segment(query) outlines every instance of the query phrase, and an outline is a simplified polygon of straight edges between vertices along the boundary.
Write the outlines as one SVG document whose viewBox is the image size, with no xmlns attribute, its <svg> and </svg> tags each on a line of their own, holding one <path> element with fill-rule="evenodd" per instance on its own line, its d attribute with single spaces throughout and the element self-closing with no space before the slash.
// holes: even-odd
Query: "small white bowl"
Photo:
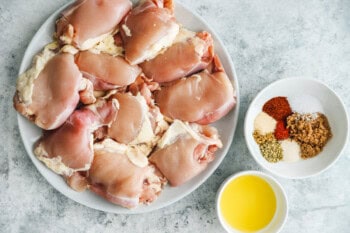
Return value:
<svg viewBox="0 0 350 233">
<path fill-rule="evenodd" d="M 217 193 L 216 202 L 216 211 L 220 222 L 223 227 L 227 232 L 232 233 L 241 233 L 241 231 L 233 228 L 227 224 L 222 215 L 220 207 L 220 201 L 222 193 L 228 184 L 235 179 L 242 176 L 247 175 L 251 175 L 259 177 L 266 181 L 270 185 L 274 192 L 276 197 L 276 211 L 274 216 L 270 223 L 264 228 L 254 233 L 272 233 L 279 232 L 283 227 L 287 219 L 288 213 L 288 202 L 286 194 L 283 188 L 279 183 L 279 182 L 269 175 L 258 171 L 244 171 L 235 174 L 227 178 L 222 184 L 219 189 Z"/>
<path fill-rule="evenodd" d="M 245 118 L 244 133 L 246 142 L 249 150 L 254 159 L 265 169 L 278 176 L 286 178 L 306 178 L 320 173 L 324 171 L 336 162 L 340 156 L 348 140 L 349 122 L 345 107 L 338 95 L 327 86 L 321 82 L 313 79 L 305 78 L 286 78 L 277 81 L 264 88 L 254 99 L 250 105 Z M 254 119 L 262 110 L 262 106 L 270 99 L 277 96 L 293 97 L 297 95 L 310 95 L 318 99 L 324 109 L 324 113 L 328 119 L 333 136 L 327 143 L 322 152 L 316 156 L 312 158 L 289 163 L 287 162 L 269 163 L 262 156 L 258 145 L 255 141 L 252 135 L 254 130 Z"/>
</svg>

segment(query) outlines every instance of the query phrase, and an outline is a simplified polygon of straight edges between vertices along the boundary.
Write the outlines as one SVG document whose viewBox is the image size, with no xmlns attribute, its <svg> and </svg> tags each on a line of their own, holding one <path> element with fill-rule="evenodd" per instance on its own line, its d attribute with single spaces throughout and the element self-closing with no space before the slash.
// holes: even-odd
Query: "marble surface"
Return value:
<svg viewBox="0 0 350 233">
<path fill-rule="evenodd" d="M 0 71 L 1 75 L 0 90 L 0 214 L 0 232 L 165 232 L 224 232 L 217 219 L 215 209 L 215 196 L 220 183 L 227 177 L 236 172 L 249 169 L 261 170 L 249 154 L 243 138 L 243 123 L 245 114 L 249 104 L 253 98 L 262 88 L 275 80 L 291 76 L 310 76 L 323 81 L 338 93 L 349 111 L 350 103 L 350 0 L 321 1 L 285 0 L 252 0 L 190 1 L 180 0 L 184 4 L 202 16 L 214 28 L 225 44 L 235 64 L 241 92 L 241 106 L 238 127 L 230 150 L 223 163 L 209 179 L 194 192 L 175 204 L 151 213 L 139 215 L 125 215 L 109 214 L 91 209 L 76 203 L 57 192 L 39 173 L 31 162 L 25 151 L 19 134 L 16 113 L 12 107 L 12 97 L 14 93 L 18 69 L 26 47 L 37 30 L 47 17 L 68 0 L 57 0 L 53 1 L 41 0 L 30 1 L 22 0 L 1 1 L 0 2 Z M 282 232 L 286 233 L 303 232 L 344 233 L 350 231 L 350 145 L 348 145 L 339 161 L 330 169 L 319 176 L 302 180 L 290 180 L 277 178 L 285 188 L 289 199 L 290 207 L 288 220 Z"/>
</svg>

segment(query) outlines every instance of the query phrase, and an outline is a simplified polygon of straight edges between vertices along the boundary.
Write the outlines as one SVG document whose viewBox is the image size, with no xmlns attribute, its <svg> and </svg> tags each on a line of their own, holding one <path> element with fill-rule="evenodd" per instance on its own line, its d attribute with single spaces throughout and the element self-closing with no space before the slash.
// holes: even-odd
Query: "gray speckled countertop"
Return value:
<svg viewBox="0 0 350 233">
<path fill-rule="evenodd" d="M 241 106 L 238 126 L 232 146 L 223 163 L 209 179 L 194 192 L 175 204 L 151 213 L 140 215 L 125 215 L 109 214 L 91 209 L 76 203 L 57 192 L 38 172 L 27 155 L 19 135 L 16 114 L 12 107 L 12 99 L 15 89 L 15 82 L 21 59 L 30 40 L 45 19 L 68 0 L 49 1 L 45 0 L 0 0 L 0 71 L 1 75 L 0 92 L 0 232 L 184 232 L 224 232 L 217 219 L 215 209 L 215 196 L 220 183 L 227 177 L 236 172 L 249 169 L 261 170 L 249 154 L 243 138 L 243 123 L 245 114 L 249 104 L 255 95 L 265 86 L 277 79 L 292 76 L 310 76 L 323 81 L 338 93 L 349 109 L 350 103 L 350 1 L 346 0 L 325 1 L 321 0 L 285 0 L 245 1 L 241 0 L 201 1 L 180 1 L 203 17 L 216 31 L 222 39 L 230 54 L 235 65 L 239 80 L 241 95 Z M 329 170 L 316 177 L 300 180 L 290 180 L 277 178 L 285 188 L 290 202 L 289 218 L 282 232 L 287 233 L 303 232 L 308 233 L 314 232 L 333 233 L 350 232 L 350 146 L 349 144 L 339 161 Z"/>
</svg>

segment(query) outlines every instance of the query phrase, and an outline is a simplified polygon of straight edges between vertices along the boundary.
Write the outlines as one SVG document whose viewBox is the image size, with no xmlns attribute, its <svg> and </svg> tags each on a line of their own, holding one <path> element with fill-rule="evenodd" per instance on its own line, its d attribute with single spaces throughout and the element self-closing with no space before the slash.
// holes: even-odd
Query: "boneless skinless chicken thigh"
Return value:
<svg viewBox="0 0 350 233">
<path fill-rule="evenodd" d="M 207 164 L 214 159 L 214 153 L 217 149 L 222 147 L 222 143 L 218 137 L 218 132 L 214 127 L 197 125 L 198 124 L 190 124 L 177 120 L 175 120 L 158 143 L 155 152 L 150 157 L 150 161 L 155 164 L 168 180 L 171 186 L 178 186 L 186 182 L 196 176 L 206 168 Z"/>
<path fill-rule="evenodd" d="M 236 102 L 236 96 L 232 85 L 220 62 L 219 58 L 215 56 L 211 64 L 204 70 L 187 78 L 183 78 L 169 83 L 156 93 L 156 102 L 164 115 L 173 119 L 178 119 L 189 122 L 195 122 L 201 124 L 208 124 L 218 120 L 225 115 L 232 109 Z"/>
<path fill-rule="evenodd" d="M 58 46 L 54 43 L 45 47 L 44 51 L 36 56 L 33 62 L 33 66 L 19 77 L 17 81 L 17 90 L 14 99 L 14 106 L 16 110 L 40 127 L 48 130 L 57 128 L 63 124 L 77 106 L 80 98 L 83 103 L 90 103 L 95 101 L 92 91 L 92 83 L 88 80 L 83 78 L 74 61 L 74 56 L 68 53 L 60 53 L 56 54 L 53 50 Z"/>
<path fill-rule="evenodd" d="M 209 32 L 193 32 L 177 23 L 173 11 L 173 2 L 169 0 L 143 0 L 133 8 L 130 0 L 77 0 L 73 5 L 64 11 L 56 23 L 56 41 L 48 45 L 33 60 L 32 66 L 18 78 L 14 104 L 16 110 L 43 129 L 43 135 L 35 145 L 34 152 L 37 158 L 53 171 L 63 176 L 69 186 L 78 192 L 88 189 L 112 203 L 128 208 L 134 208 L 141 204 L 148 204 L 156 200 L 167 182 L 173 187 L 182 185 L 200 174 L 215 157 L 215 151 L 222 147 L 218 131 L 209 124 L 218 120 L 228 113 L 234 106 L 236 101 L 235 91 L 218 57 L 214 52 L 213 40 Z"/>
<path fill-rule="evenodd" d="M 167 49 L 151 60 L 146 61 L 140 64 L 143 71 L 147 77 L 161 83 L 173 81 L 197 72 L 207 67 L 212 60 L 213 56 L 213 41 L 210 34 L 206 32 L 200 32 L 198 33 L 192 32 L 184 28 L 181 28 L 173 44 Z"/>
<path fill-rule="evenodd" d="M 109 90 L 114 89 L 120 87 L 126 86 L 134 82 L 141 72 L 141 69 L 136 65 L 130 65 L 123 57 L 119 56 L 115 57 L 104 53 L 96 54 L 88 51 L 84 51 L 79 53 L 75 55 L 75 61 L 78 66 L 84 77 L 88 79 L 92 82 L 94 86 L 94 90 Z"/>
<path fill-rule="evenodd" d="M 90 189 L 94 192 L 112 202 L 128 208 L 136 207 L 140 203 L 149 203 L 155 200 L 160 193 L 165 182 L 164 178 L 154 165 L 148 163 L 146 157 L 142 157 L 143 155 L 138 159 L 135 151 L 131 150 L 126 146 L 109 139 L 105 139 L 102 143 L 95 144 L 95 156 L 91 168 L 88 172 L 88 180 L 90 184 Z"/>
<path fill-rule="evenodd" d="M 48 167 L 57 173 L 68 177 L 77 171 L 86 171 L 90 168 L 93 157 L 93 132 L 98 128 L 104 125 L 110 125 L 117 115 L 118 108 L 118 104 L 116 100 L 107 101 L 100 98 L 96 103 L 74 111 L 73 113 L 61 127 L 57 129 L 49 131 L 45 131 L 42 137 L 35 146 L 34 152 L 38 159 L 45 163 Z"/>
<path fill-rule="evenodd" d="M 122 23 L 121 30 L 121 34 L 125 50 L 125 58 L 132 64 L 139 64 L 146 60 L 152 59 L 154 57 L 163 49 L 169 47 L 173 42 L 179 30 L 179 26 L 176 22 L 173 12 L 173 5 L 172 0 L 146 0 L 140 2 L 138 6 L 137 6 L 127 15 Z"/>
<path fill-rule="evenodd" d="M 129 0 L 77 0 L 74 4 L 62 13 L 62 17 L 57 20 L 56 25 L 56 36 L 61 44 L 71 44 L 82 50 L 86 50 L 92 47 L 97 43 L 116 30 L 118 25 L 124 16 L 128 13 L 131 8 L 132 4 Z"/>
</svg>

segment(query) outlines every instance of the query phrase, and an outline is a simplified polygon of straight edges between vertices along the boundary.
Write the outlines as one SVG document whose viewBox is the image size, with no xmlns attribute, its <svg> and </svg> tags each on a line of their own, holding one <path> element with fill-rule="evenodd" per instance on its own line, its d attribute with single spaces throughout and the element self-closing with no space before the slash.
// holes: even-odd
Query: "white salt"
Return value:
<svg viewBox="0 0 350 233">
<path fill-rule="evenodd" d="M 299 160 L 300 160 L 300 147 L 298 143 L 293 140 L 289 139 L 287 139 L 280 142 L 282 149 L 283 153 L 283 157 L 282 161 L 289 162 L 295 162 Z"/>
<path fill-rule="evenodd" d="M 301 94 L 303 95 L 291 96 L 293 97 L 288 97 L 288 101 L 293 112 L 297 112 L 302 114 L 309 113 L 315 113 L 317 112 L 324 113 L 324 110 L 322 105 L 318 99 L 313 96 L 305 94 Z"/>
<path fill-rule="evenodd" d="M 268 133 L 274 132 L 274 131 L 276 127 L 277 121 L 273 118 L 264 112 L 260 112 L 257 116 L 254 121 L 254 129 L 258 131 L 260 134 L 264 135 Z"/>
</svg>

